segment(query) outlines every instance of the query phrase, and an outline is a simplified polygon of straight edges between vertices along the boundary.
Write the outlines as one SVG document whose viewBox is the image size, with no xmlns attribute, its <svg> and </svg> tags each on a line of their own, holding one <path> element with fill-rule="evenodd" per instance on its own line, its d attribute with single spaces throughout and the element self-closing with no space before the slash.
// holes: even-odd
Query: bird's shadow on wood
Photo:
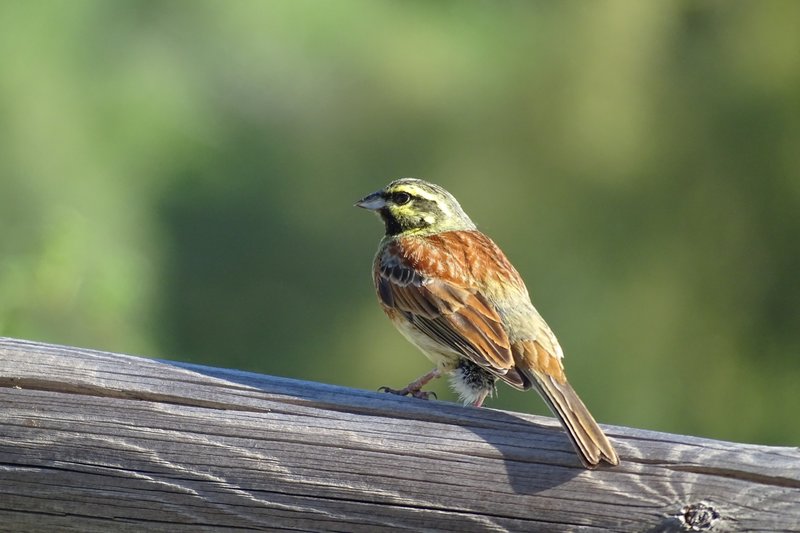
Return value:
<svg viewBox="0 0 800 533">
<path fill-rule="evenodd" d="M 510 485 L 516 494 L 534 494 L 560 486 L 586 471 L 578 459 L 566 435 L 558 428 L 551 428 L 506 412 L 484 408 L 461 407 L 456 405 L 451 408 L 478 412 L 481 423 L 477 424 L 471 421 L 460 425 L 475 434 L 496 450 L 503 457 L 503 463 Z"/>
</svg>

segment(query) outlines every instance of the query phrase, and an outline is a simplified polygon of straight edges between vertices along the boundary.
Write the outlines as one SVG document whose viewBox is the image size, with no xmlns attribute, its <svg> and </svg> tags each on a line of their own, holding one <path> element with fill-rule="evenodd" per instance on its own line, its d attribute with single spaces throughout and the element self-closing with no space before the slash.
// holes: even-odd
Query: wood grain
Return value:
<svg viewBox="0 0 800 533">
<path fill-rule="evenodd" d="M 800 531 L 800 449 L 747 445 L 605 425 L 622 459 L 620 467 L 583 470 L 565 435 L 554 419 L 487 409 L 466 408 L 449 403 L 400 398 L 380 393 L 228 370 L 0 338 L 0 530 L 5 531 L 494 531 Z"/>
</svg>

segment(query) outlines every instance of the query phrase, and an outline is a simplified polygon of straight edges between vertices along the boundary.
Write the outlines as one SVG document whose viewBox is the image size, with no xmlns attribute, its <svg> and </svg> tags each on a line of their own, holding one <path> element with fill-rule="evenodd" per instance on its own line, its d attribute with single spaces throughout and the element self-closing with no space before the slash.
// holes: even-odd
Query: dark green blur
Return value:
<svg viewBox="0 0 800 533">
<path fill-rule="evenodd" d="M 383 228 L 376 218 L 351 204 L 396 177 L 419 176 L 449 188 L 477 224 L 500 244 L 526 280 L 535 304 L 562 340 L 570 380 L 601 422 L 758 443 L 800 444 L 800 76 L 800 2 L 733 2 L 508 2 L 9 0 L 0 5 L 0 334 L 249 370 L 369 389 L 402 385 L 430 369 L 427 360 L 397 334 L 376 305 L 369 267 Z M 489 406 L 545 414 L 540 399 L 502 386 Z M 435 387 L 441 398 L 453 400 L 444 383 Z"/>
</svg>

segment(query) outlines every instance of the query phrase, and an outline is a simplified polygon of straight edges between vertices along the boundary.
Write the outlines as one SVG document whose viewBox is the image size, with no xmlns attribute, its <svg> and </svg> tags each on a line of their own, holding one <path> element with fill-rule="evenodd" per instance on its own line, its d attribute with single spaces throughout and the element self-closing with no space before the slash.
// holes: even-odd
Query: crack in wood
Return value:
<svg viewBox="0 0 800 533">
<path fill-rule="evenodd" d="M 28 378 L 0 377 L 0 388 L 9 388 L 31 390 L 104 398 L 131 400 L 219 410 L 261 413 L 269 413 L 274 410 L 246 406 L 239 404 L 215 401 L 189 397 L 144 391 L 139 391 L 115 389 L 97 385 L 79 384 Z"/>
<path fill-rule="evenodd" d="M 766 475 L 748 471 L 722 468 L 716 467 L 709 465 L 707 466 L 682 464 L 667 464 L 665 467 L 672 470 L 721 477 L 731 479 L 752 481 L 759 484 L 800 489 L 800 480 L 777 476 Z"/>
</svg>

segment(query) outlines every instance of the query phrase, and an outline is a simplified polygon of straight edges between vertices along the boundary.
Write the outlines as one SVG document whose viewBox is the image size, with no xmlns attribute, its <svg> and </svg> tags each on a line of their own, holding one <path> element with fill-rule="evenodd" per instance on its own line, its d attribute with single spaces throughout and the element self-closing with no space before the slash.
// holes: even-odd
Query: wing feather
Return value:
<svg viewBox="0 0 800 533">
<path fill-rule="evenodd" d="M 385 307 L 402 313 L 417 327 L 436 341 L 467 357 L 477 364 L 503 377 L 514 365 L 511 344 L 496 307 L 479 293 L 477 287 L 459 284 L 451 280 L 430 276 L 404 261 L 402 257 L 394 254 L 388 259 L 376 261 L 375 278 L 378 296 Z M 517 386 L 519 379 L 517 373 L 513 371 L 510 381 Z"/>
</svg>

